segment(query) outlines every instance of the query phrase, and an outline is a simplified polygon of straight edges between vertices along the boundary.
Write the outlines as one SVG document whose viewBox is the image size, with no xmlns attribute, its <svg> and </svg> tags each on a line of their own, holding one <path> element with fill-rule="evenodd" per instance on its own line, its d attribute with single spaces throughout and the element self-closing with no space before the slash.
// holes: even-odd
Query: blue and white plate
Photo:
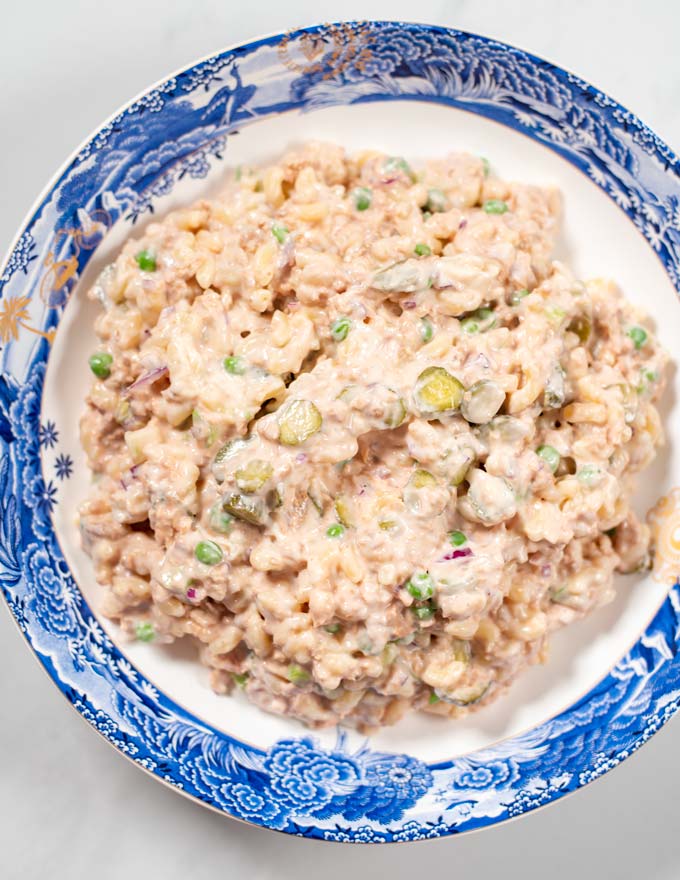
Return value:
<svg viewBox="0 0 680 880">
<path fill-rule="evenodd" d="M 114 626 L 97 614 L 100 595 L 89 560 L 80 549 L 74 517 L 89 480 L 76 429 L 87 384 L 95 311 L 84 291 L 128 235 L 138 233 L 151 218 L 212 191 L 228 167 L 273 159 L 293 143 L 316 137 L 336 141 L 352 148 L 371 146 L 418 161 L 457 149 L 480 153 L 501 176 L 559 185 L 565 196 L 565 229 L 559 252 L 583 276 L 610 275 L 656 318 L 660 339 L 673 354 L 680 336 L 680 166 L 672 151 L 633 115 L 579 78 L 519 50 L 473 35 L 425 25 L 365 23 L 313 27 L 232 48 L 179 72 L 141 95 L 96 131 L 50 183 L 19 233 L 0 274 L 0 586 L 28 643 L 59 689 L 96 730 L 139 766 L 187 795 L 229 816 L 297 835 L 337 841 L 394 841 L 443 836 L 492 825 L 557 800 L 606 772 L 642 745 L 676 710 L 680 696 L 680 488 L 678 380 L 674 372 L 662 411 L 670 441 L 640 488 L 639 508 L 650 517 L 658 549 L 653 573 L 620 580 L 617 602 L 556 636 L 548 665 L 529 671 L 504 700 L 461 722 L 413 716 L 369 739 L 337 731 L 311 734 L 295 722 L 265 715 L 240 697 L 219 697 L 210 692 L 204 671 L 186 650 L 122 644 Z"/>
</svg>

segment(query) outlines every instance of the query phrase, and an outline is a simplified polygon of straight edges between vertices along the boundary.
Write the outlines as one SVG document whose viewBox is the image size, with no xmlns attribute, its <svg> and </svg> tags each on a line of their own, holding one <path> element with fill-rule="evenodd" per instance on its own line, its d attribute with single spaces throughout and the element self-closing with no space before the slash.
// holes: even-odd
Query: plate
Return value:
<svg viewBox="0 0 680 880">
<path fill-rule="evenodd" d="M 0 271 L 0 587 L 25 638 L 58 688 L 97 731 L 139 766 L 193 799 L 232 817 L 301 836 L 348 842 L 382 842 L 432 838 L 487 827 L 558 800 L 606 772 L 646 742 L 679 706 L 680 455 L 669 441 L 636 496 L 639 512 L 648 515 L 657 545 L 653 572 L 620 580 L 615 603 L 556 635 L 549 664 L 527 672 L 504 699 L 467 719 L 453 722 L 414 716 L 369 738 L 344 730 L 311 733 L 296 722 L 264 714 L 240 697 L 218 697 L 208 688 L 207 675 L 182 645 L 168 649 L 121 642 L 116 627 L 97 613 L 101 597 L 89 560 L 80 549 L 74 517 L 89 481 L 78 438 L 78 421 L 89 380 L 85 363 L 94 343 L 94 308 L 83 294 L 129 234 L 138 234 L 152 218 L 213 191 L 227 168 L 272 160 L 291 145 L 312 138 L 334 140 L 353 150 L 368 145 L 418 161 L 459 149 L 488 156 L 500 176 L 559 186 L 565 197 L 565 228 L 557 253 L 584 276 L 610 275 L 655 318 L 661 342 L 675 355 L 680 331 L 680 164 L 669 148 L 627 110 L 577 77 L 519 50 L 475 35 L 425 25 L 372 22 L 317 26 L 259 39 L 198 62 L 144 92 L 95 132 L 52 180 L 26 220 Z M 678 381 L 674 372 L 661 411 L 670 438 L 680 436 Z"/>
</svg>

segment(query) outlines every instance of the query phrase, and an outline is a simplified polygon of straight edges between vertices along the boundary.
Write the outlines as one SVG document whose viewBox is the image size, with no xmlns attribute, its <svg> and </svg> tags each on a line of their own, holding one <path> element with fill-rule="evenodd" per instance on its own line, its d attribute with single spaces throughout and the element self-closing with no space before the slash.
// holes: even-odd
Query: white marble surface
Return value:
<svg viewBox="0 0 680 880">
<path fill-rule="evenodd" d="M 0 857 L 1 878 L 160 878 L 174 880 L 220 876 L 251 880 L 430 876 L 443 871 L 484 880 L 495 878 L 585 878 L 675 880 L 680 876 L 680 853 L 677 843 L 680 725 L 677 718 L 620 769 L 556 806 L 490 831 L 445 841 L 377 848 L 314 844 L 229 822 L 183 799 L 139 772 L 86 727 L 39 669 L 3 606 L 0 610 Z M 667 0 L 552 0 L 421 2 L 362 0 L 235 3 L 223 0 L 127 0 L 97 4 L 80 0 L 37 0 L 0 5 L 1 169 L 0 249 L 4 250 L 37 193 L 73 148 L 123 101 L 175 68 L 228 44 L 296 25 L 345 18 L 381 18 L 428 21 L 482 33 L 519 45 L 580 74 L 634 110 L 678 151 L 680 146 L 680 56 L 677 52 L 680 6 Z"/>
</svg>

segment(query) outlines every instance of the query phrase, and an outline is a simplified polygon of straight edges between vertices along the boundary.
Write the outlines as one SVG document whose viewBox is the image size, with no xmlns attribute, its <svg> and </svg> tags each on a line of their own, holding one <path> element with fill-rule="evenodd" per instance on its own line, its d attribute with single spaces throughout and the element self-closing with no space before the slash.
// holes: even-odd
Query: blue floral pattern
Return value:
<svg viewBox="0 0 680 880">
<path fill-rule="evenodd" d="M 490 825 L 549 803 L 597 778 L 639 748 L 677 710 L 680 699 L 680 587 L 676 585 L 643 636 L 590 693 L 558 716 L 532 730 L 483 750 L 429 765 L 409 755 L 377 753 L 367 745 L 352 752 L 341 735 L 334 748 L 322 748 L 312 736 L 285 739 L 258 750 L 210 727 L 161 693 L 123 657 L 99 625 L 75 584 L 54 534 L 50 513 L 74 467 L 71 456 L 59 448 L 59 430 L 53 422 L 41 423 L 40 409 L 48 345 L 46 339 L 23 333 L 0 351 L 0 588 L 29 643 L 60 689 L 95 729 L 147 771 L 227 814 L 293 834 L 337 841 L 374 842 L 426 839 Z M 40 301 L 46 256 L 71 262 L 81 273 L 93 251 L 86 236 L 56 236 L 57 229 L 77 229 L 83 214 L 135 221 L 184 176 L 203 178 L 220 159 L 237 129 L 279 112 L 358 102 L 412 99 L 460 107 L 495 120 L 548 145 L 595 181 L 638 226 L 680 290 L 680 167 L 670 149 L 623 108 L 576 77 L 515 49 L 471 35 L 434 27 L 385 23 L 355 26 L 355 40 L 322 27 L 264 39 L 208 59 L 162 83 L 125 108 L 94 135 L 44 197 L 0 272 L 0 296 L 30 296 L 33 323 L 45 331 L 57 325 L 68 297 Z M 306 39 L 322 47 L 320 59 L 303 70 L 281 62 L 282 46 L 300 47 Z M 45 475 L 42 458 L 46 460 L 56 483 Z"/>
<path fill-rule="evenodd" d="M 57 456 L 54 465 L 55 471 L 58 479 L 62 481 L 70 478 L 73 472 L 73 460 L 70 455 L 67 455 L 62 453 Z"/>
<path fill-rule="evenodd" d="M 54 422 L 48 420 L 45 424 L 40 425 L 38 434 L 40 447 L 51 448 L 55 446 L 58 441 L 59 433 Z"/>
</svg>

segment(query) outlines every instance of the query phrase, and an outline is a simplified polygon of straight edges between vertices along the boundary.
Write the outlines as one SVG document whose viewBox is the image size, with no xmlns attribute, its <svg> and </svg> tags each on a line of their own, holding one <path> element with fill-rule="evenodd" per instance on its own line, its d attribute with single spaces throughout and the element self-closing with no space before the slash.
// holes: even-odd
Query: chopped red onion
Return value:
<svg viewBox="0 0 680 880">
<path fill-rule="evenodd" d="M 299 452 L 295 457 L 295 461 L 298 463 L 304 463 L 307 459 L 307 455 L 303 452 Z"/>
<path fill-rule="evenodd" d="M 416 307 L 416 302 L 412 300 L 407 300 L 402 302 L 402 308 L 408 310 L 412 309 Z"/>
<path fill-rule="evenodd" d="M 129 396 L 133 391 L 145 386 L 153 384 L 161 378 L 167 375 L 169 371 L 167 366 L 155 368 L 143 374 L 123 391 L 121 395 L 124 398 Z"/>
<path fill-rule="evenodd" d="M 196 598 L 196 591 L 194 588 L 190 588 L 186 590 L 186 595 L 188 599 L 192 599 L 192 600 Z"/>
<path fill-rule="evenodd" d="M 141 463 L 140 463 L 133 466 L 119 481 L 120 485 L 125 491 L 129 488 L 131 484 L 137 477 L 137 473 L 140 467 L 141 467 Z"/>
<path fill-rule="evenodd" d="M 447 552 L 439 561 L 441 562 L 455 560 L 455 559 L 469 557 L 473 555 L 472 549 L 468 547 L 466 548 L 458 549 L 454 549 Z"/>
<path fill-rule="evenodd" d="M 459 230 L 463 229 L 467 226 L 468 222 L 466 218 L 462 218 L 459 224 Z"/>
<path fill-rule="evenodd" d="M 550 576 L 552 572 L 552 568 L 550 564 L 544 564 L 541 568 L 541 575 L 544 577 L 550 577 Z"/>
</svg>

